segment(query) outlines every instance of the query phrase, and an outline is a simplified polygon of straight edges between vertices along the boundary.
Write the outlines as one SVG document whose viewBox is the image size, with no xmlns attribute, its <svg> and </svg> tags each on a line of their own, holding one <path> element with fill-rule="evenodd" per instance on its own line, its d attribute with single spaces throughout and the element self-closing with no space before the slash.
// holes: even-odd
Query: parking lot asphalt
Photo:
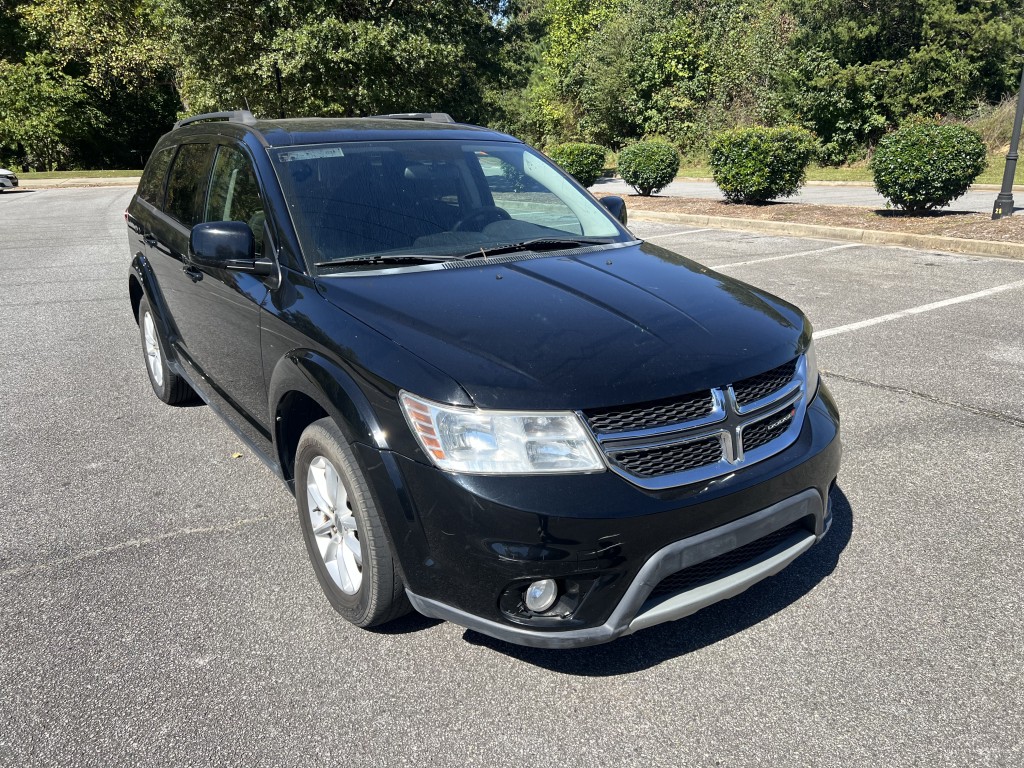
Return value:
<svg viewBox="0 0 1024 768">
<path fill-rule="evenodd" d="M 322 597 L 304 552 L 290 494 L 206 407 L 168 408 L 150 392 L 127 296 L 126 189 L 70 189 L 0 196 L 0 766 L 250 765 L 609 766 L 1020 766 L 1024 760 L 1024 545 L 1024 263 L 637 222 L 633 230 L 658 244 L 798 303 L 816 324 L 820 365 L 843 413 L 844 460 L 830 535 L 781 574 L 693 616 L 598 647 L 573 651 L 526 650 L 414 615 L 378 633 L 355 629 L 334 614 Z"/>
</svg>

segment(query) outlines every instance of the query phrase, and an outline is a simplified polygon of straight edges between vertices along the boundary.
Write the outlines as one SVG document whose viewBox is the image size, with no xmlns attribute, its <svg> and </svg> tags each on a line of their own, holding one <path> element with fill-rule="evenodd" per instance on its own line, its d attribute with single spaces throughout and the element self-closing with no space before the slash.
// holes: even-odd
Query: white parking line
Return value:
<svg viewBox="0 0 1024 768">
<path fill-rule="evenodd" d="M 664 238 L 675 237 L 711 231 L 713 230 L 710 228 L 706 228 L 702 229 L 695 229 L 663 234 L 660 234 L 642 238 L 644 240 L 654 240 Z"/>
<path fill-rule="evenodd" d="M 1017 288 L 1024 288 L 1024 279 L 969 294 L 943 300 L 845 325 L 814 332 L 814 339 L 823 338 L 856 330 L 953 305 L 983 298 Z"/>
<path fill-rule="evenodd" d="M 733 267 L 790 259 L 795 257 L 819 254 L 853 248 L 863 247 L 863 245 L 856 243 L 850 243 L 829 247 L 780 255 L 719 265 L 710 265 L 712 269 L 717 270 Z"/>
</svg>

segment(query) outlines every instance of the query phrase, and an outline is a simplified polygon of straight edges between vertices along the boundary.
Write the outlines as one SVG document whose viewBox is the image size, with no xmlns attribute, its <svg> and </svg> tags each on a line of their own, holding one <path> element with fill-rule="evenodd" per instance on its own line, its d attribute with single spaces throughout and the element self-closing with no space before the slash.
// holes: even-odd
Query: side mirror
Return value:
<svg viewBox="0 0 1024 768">
<path fill-rule="evenodd" d="M 626 203 L 624 199 L 618 196 L 607 196 L 600 199 L 600 201 L 604 206 L 623 226 L 627 225 L 628 216 L 627 212 Z"/>
<path fill-rule="evenodd" d="M 255 239 L 249 226 L 246 222 L 226 221 L 204 223 L 194 226 L 191 232 L 189 241 L 190 259 L 196 266 L 218 269 L 246 272 L 258 275 L 270 275 L 273 271 L 273 263 L 269 260 L 255 258 Z"/>
</svg>

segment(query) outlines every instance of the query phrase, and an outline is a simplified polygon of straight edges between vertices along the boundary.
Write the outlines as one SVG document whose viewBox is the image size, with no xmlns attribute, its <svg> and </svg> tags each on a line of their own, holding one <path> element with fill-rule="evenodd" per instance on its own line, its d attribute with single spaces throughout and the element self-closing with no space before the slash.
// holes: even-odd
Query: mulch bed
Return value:
<svg viewBox="0 0 1024 768">
<path fill-rule="evenodd" d="M 1018 210 L 1015 216 L 993 221 L 989 214 L 945 210 L 916 214 L 893 210 L 880 210 L 851 206 L 835 206 L 780 202 L 757 205 L 734 204 L 721 200 L 698 199 L 661 196 L 644 197 L 630 194 L 627 198 L 627 209 L 637 211 L 655 211 L 821 225 L 873 230 L 892 231 L 972 239 L 1013 242 L 1024 242 L 1024 210 Z"/>
</svg>

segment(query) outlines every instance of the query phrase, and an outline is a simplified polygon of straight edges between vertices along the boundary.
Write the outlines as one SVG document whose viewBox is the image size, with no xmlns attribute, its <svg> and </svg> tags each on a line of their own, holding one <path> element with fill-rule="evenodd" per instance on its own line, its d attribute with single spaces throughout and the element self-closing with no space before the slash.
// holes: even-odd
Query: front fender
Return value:
<svg viewBox="0 0 1024 768">
<path fill-rule="evenodd" d="M 274 444 L 281 468 L 288 467 L 284 442 L 285 426 L 279 419 L 284 398 L 291 393 L 301 393 L 313 401 L 333 419 L 352 446 L 382 516 L 386 535 L 407 583 L 422 585 L 421 563 L 429 561 L 429 546 L 389 441 L 387 431 L 381 424 L 369 399 L 348 370 L 321 354 L 309 349 L 298 349 L 286 354 L 275 366 L 268 389 L 274 421 Z M 295 480 L 284 478 L 294 492 Z"/>
<path fill-rule="evenodd" d="M 298 349 L 290 352 L 279 360 L 273 371 L 268 388 L 269 400 L 276 425 L 282 399 L 291 392 L 299 392 L 313 400 L 335 420 L 349 442 L 363 444 L 378 448 L 388 448 L 386 437 L 368 400 L 349 373 L 341 366 L 320 353 L 306 349 Z M 275 427 L 275 445 L 281 430 Z"/>
</svg>

